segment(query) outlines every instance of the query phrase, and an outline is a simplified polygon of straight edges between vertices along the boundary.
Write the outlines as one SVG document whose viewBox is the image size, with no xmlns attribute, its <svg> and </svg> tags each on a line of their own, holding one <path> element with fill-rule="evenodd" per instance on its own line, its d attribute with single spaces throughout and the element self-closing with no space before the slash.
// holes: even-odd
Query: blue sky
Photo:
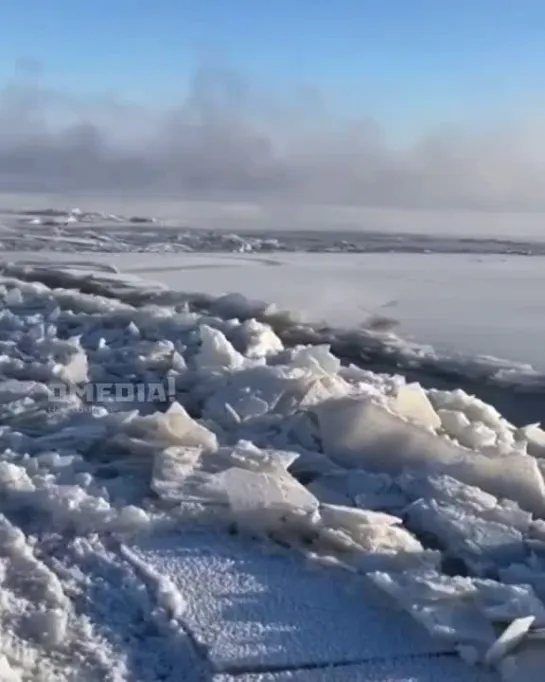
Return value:
<svg viewBox="0 0 545 682">
<path fill-rule="evenodd" d="M 545 128 L 541 116 L 545 102 L 545 0 L 0 0 L 0 82 L 17 86 L 0 90 L 0 191 L 117 191 L 219 200 L 324 202 L 409 209 L 472 210 L 545 210 Z M 221 70 L 239 75 L 259 97 L 243 98 L 235 91 L 236 107 L 227 106 L 202 76 L 203 67 Z M 206 97 L 186 100 L 195 84 Z M 320 92 L 328 115 L 312 93 Z M 306 108 L 295 110 L 292 103 L 306 103 Z M 185 101 L 194 106 L 175 107 Z"/>
<path fill-rule="evenodd" d="M 409 130 L 419 132 L 444 123 L 514 116 L 519 108 L 529 110 L 540 105 L 545 82 L 545 2 L 539 0 L 195 0 L 1 0 L 0 80 L 7 81 L 20 61 L 35 60 L 43 66 L 43 79 L 50 85 L 76 94 L 110 92 L 120 96 L 162 106 L 182 98 L 195 67 L 200 63 L 228 65 L 262 87 L 279 90 L 308 86 L 317 88 L 340 112 L 361 112 L 378 117 L 393 134 Z"/>
</svg>

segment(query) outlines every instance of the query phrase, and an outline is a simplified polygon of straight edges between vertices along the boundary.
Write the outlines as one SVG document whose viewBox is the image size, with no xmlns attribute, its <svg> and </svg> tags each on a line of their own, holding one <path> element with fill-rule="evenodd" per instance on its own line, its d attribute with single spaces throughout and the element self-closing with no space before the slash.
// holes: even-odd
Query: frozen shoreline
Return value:
<svg viewBox="0 0 545 682">
<path fill-rule="evenodd" d="M 298 300 L 310 310 L 312 303 L 304 303 L 314 282 L 323 287 L 328 276 L 320 264 L 313 266 L 314 258 L 308 260 L 306 267 L 299 268 L 300 258 L 294 258 L 291 269 L 264 266 L 253 257 L 226 256 L 188 255 L 180 268 L 179 258 L 156 255 L 149 255 L 144 262 L 130 254 L 102 259 L 83 259 L 84 254 L 76 261 L 63 254 L 47 254 L 41 265 L 37 253 L 32 259 L 22 258 L 22 254 L 8 254 L 17 257 L 17 263 L 4 263 L 2 272 L 53 286 L 66 286 L 89 293 L 97 293 L 135 304 L 154 303 L 164 305 L 189 303 L 204 312 L 210 310 L 222 315 L 242 318 L 256 317 L 272 326 L 286 345 L 291 346 L 301 343 L 327 343 L 342 360 L 376 372 L 399 374 L 428 388 L 451 390 L 460 388 L 492 404 L 517 426 L 541 420 L 545 407 L 545 376 L 530 364 L 516 363 L 485 355 L 451 353 L 448 346 L 441 352 L 435 347 L 408 342 L 398 335 L 396 326 L 389 332 L 380 331 L 391 324 L 390 312 L 399 313 L 399 307 L 381 307 L 378 302 L 386 299 L 385 294 L 366 292 L 368 303 L 365 311 L 351 291 L 352 299 L 342 301 L 342 292 L 351 290 L 350 284 L 343 284 L 338 292 L 316 298 L 317 310 L 333 309 L 341 323 L 359 311 L 364 321 L 359 328 L 304 322 L 304 318 L 258 300 L 251 300 L 239 295 L 227 295 L 218 307 L 215 295 L 230 283 L 251 288 L 254 293 L 276 292 L 277 300 L 286 303 Z M 486 326 L 481 345 L 488 338 L 497 338 L 485 314 L 477 320 Z M 193 282 L 204 289 L 203 293 L 177 291 L 177 285 Z M 469 349 L 474 348 L 475 330 L 468 326 L 465 339 Z M 156 283 L 139 278 L 148 275 L 158 277 L 163 281 Z M 299 291 L 289 285 L 294 275 L 302 287 Z M 338 266 L 334 262 L 329 276 L 334 283 Z M 431 336 L 442 321 L 440 317 L 430 329 Z M 276 272 L 280 269 L 282 286 L 278 288 Z M 380 267 L 366 274 L 372 280 Z M 528 334 L 528 342 L 535 344 L 535 334 Z M 449 317 L 449 324 L 457 325 L 457 317 Z M 126 268 L 128 272 L 117 273 L 118 268 Z M 401 281 L 403 271 L 395 270 Z M 412 295 L 418 300 L 419 289 Z M 324 263 L 332 256 L 322 256 Z M 518 324 L 525 324 L 528 319 L 524 318 Z M 515 325 L 512 329 L 515 338 L 517 330 Z"/>
<path fill-rule="evenodd" d="M 38 603 L 9 579 L 3 635 L 11 644 L 3 652 L 10 671 L 44 656 L 51 666 L 59 655 L 72 667 L 84 625 L 74 608 L 73 591 L 79 583 L 80 600 L 103 572 L 122 571 L 125 580 L 143 580 L 159 611 L 157 626 L 173 621 L 169 637 L 189 637 L 186 663 L 192 671 L 210 664 L 215 672 L 270 672 L 274 681 L 274 667 L 192 661 L 200 619 L 194 622 L 186 610 L 199 586 L 181 588 L 176 579 L 191 568 L 145 539 L 166 531 L 168 548 L 173 546 L 172 528 L 225 529 L 292 548 L 314 561 L 366 576 L 429 632 L 426 657 L 437 645 L 500 670 L 507 680 L 528 679 L 534 642 L 545 623 L 539 560 L 545 514 L 545 486 L 541 466 L 545 437 L 539 429 L 517 429 L 491 407 L 461 391 L 425 391 L 417 385 L 407 387 L 401 377 L 381 375 L 342 364 L 318 338 L 309 345 L 285 345 L 270 325 L 252 318 L 253 314 L 294 330 L 312 331 L 273 311 L 261 310 L 242 296 L 186 298 L 104 270 L 90 280 L 86 263 L 67 270 L 54 265 L 5 268 L 0 286 L 4 309 L 0 319 L 2 443 L 6 452 L 0 460 L 2 543 L 8 574 L 29 570 L 27 581 L 45 580 L 46 592 Z M 97 391 L 90 405 L 80 387 L 159 382 L 168 374 L 175 384 L 175 403 L 119 402 L 116 392 Z M 100 628 L 87 634 L 85 647 L 101 646 L 113 656 L 111 633 Z M 108 298 L 75 290 L 78 280 L 82 289 L 94 282 L 110 288 Z M 73 289 L 48 288 L 46 274 Z M 117 666 L 131 650 L 116 647 Z M 58 382 L 75 389 L 58 398 Z M 53 548 L 54 563 L 42 560 L 46 547 Z M 220 551 L 215 540 L 204 554 L 213 557 Z M 159 661 L 152 657 L 140 664 L 154 670 Z M 98 575 L 89 571 L 98 560 L 104 564 Z M 330 664 L 339 664 L 338 654 L 328 654 Z M 261 650 L 259 627 L 253 647 Z M 93 614 L 97 604 L 89 602 L 86 613 Z"/>
<path fill-rule="evenodd" d="M 155 681 L 184 679 L 232 682 L 406 681 L 409 676 L 491 682 L 500 675 L 509 682 L 540 680 L 543 664 L 542 634 L 545 627 L 545 432 L 530 424 L 541 411 L 545 381 L 537 368 L 485 356 L 456 355 L 402 339 L 408 323 L 418 322 L 418 307 L 445 334 L 452 322 L 474 350 L 506 316 L 505 303 L 481 315 L 472 307 L 470 278 L 498 305 L 512 288 L 513 324 L 541 331 L 530 286 L 545 275 L 511 257 L 505 262 L 489 257 L 475 262 L 456 256 L 381 256 L 317 254 L 88 254 L 79 244 L 77 253 L 4 252 L 0 272 L 0 562 L 1 571 L 0 678 L 10 682 Z M 442 301 L 456 274 L 465 284 L 447 308 Z M 330 310 L 336 314 L 333 325 L 311 323 Z M 281 309 L 303 308 L 303 319 Z M 526 311 L 515 312 L 525 290 Z M 476 341 L 474 322 L 483 333 Z"/>
</svg>

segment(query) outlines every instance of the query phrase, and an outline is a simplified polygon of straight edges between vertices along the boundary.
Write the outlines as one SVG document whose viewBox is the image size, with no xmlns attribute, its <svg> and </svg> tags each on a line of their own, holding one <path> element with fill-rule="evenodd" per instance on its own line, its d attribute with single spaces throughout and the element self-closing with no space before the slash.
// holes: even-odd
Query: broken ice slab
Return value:
<svg viewBox="0 0 545 682">
<path fill-rule="evenodd" d="M 326 525 L 332 527 L 343 527 L 353 532 L 358 532 L 361 526 L 376 525 L 400 525 L 402 522 L 401 518 L 385 513 L 344 506 L 328 504 L 322 504 L 320 507 L 320 516 Z"/>
<path fill-rule="evenodd" d="M 284 347 L 282 342 L 270 326 L 254 319 L 250 319 L 244 321 L 241 325 L 232 331 L 230 335 L 237 347 L 244 349 L 244 355 L 249 358 L 253 359 L 264 358 L 270 355 L 274 355 L 282 351 Z"/>
<path fill-rule="evenodd" d="M 195 476 L 200 468 L 200 461 L 203 452 L 202 448 L 169 447 L 154 456 L 151 484 L 151 489 L 165 501 L 179 502 L 185 499 L 199 498 L 199 485 L 201 481 L 195 480 Z"/>
<path fill-rule="evenodd" d="M 507 498 L 518 502 L 521 507 L 538 515 L 545 514 L 545 484 L 535 458 L 517 453 L 494 458 L 461 447 L 445 438 L 441 438 L 414 424 L 403 420 L 369 399 L 351 397 L 327 401 L 311 408 L 318 420 L 318 429 L 323 451 L 335 461 L 348 468 L 363 468 L 375 472 L 398 474 L 407 469 L 422 469 L 432 472 L 448 474 L 470 485 L 476 486 L 500 498 Z"/>
<path fill-rule="evenodd" d="M 545 627 L 545 605 L 536 595 L 531 586 L 526 584 L 517 584 L 507 585 L 491 580 L 474 579 L 477 590 L 477 603 L 482 612 L 494 623 L 505 625 L 517 618 L 532 615 L 535 619 L 534 623 L 537 628 Z"/>
<path fill-rule="evenodd" d="M 332 471 L 316 478 L 309 486 L 312 490 L 319 490 L 322 496 L 320 500 L 328 502 L 327 496 L 332 500 L 343 500 L 342 504 L 353 504 L 364 509 L 379 511 L 398 511 L 408 504 L 410 498 L 404 493 L 391 476 L 387 474 L 373 473 L 363 470 L 352 469 L 350 470 Z"/>
<path fill-rule="evenodd" d="M 184 623 L 197 642 L 208 649 L 209 659 L 216 671 L 264 670 L 291 667 L 345 664 L 366 660 L 432 654 L 442 651 L 454 651 L 451 646 L 434 640 L 403 613 L 385 607 L 380 593 L 364 579 L 343 571 L 307 562 L 299 555 L 239 536 L 231 537 L 219 533 L 192 532 L 157 535 L 131 546 L 131 551 L 157 573 L 166 576 L 185 599 Z"/>
<path fill-rule="evenodd" d="M 73 385 L 85 383 L 88 379 L 89 365 L 87 355 L 84 349 L 78 343 L 74 347 L 74 351 L 65 364 L 57 364 L 54 368 L 54 374 L 69 385 Z"/>
<path fill-rule="evenodd" d="M 377 572 L 370 575 L 371 580 L 394 599 L 433 635 L 461 646 L 469 646 L 473 648 L 478 659 L 482 660 L 497 639 L 497 628 L 507 626 L 517 619 L 532 616 L 537 627 L 545 622 L 545 607 L 528 585 L 507 585 L 489 580 L 444 575 L 431 570 L 400 573 Z"/>
<path fill-rule="evenodd" d="M 130 421 L 128 432 L 135 431 L 142 438 L 153 441 L 161 441 L 168 445 L 177 445 L 189 447 L 200 447 L 207 450 L 216 450 L 218 446 L 216 435 L 189 415 L 183 406 L 174 401 L 165 413 L 158 413 Z"/>
<path fill-rule="evenodd" d="M 226 496 L 235 521 L 242 527 L 263 531 L 272 530 L 282 523 L 284 516 L 290 512 L 311 512 L 318 507 L 318 501 L 310 492 L 288 473 L 276 472 L 272 473 L 256 472 L 234 467 L 211 478 L 207 491 L 217 491 L 219 496 Z"/>
<path fill-rule="evenodd" d="M 489 449 L 493 449 L 497 441 L 497 434 L 495 430 L 481 423 L 476 423 L 472 423 L 457 435 L 457 439 L 459 443 L 465 447 L 472 449 L 485 451 Z"/>
<path fill-rule="evenodd" d="M 392 411 L 402 417 L 417 423 L 422 426 L 436 430 L 440 428 L 442 424 L 441 419 L 433 407 L 426 393 L 420 384 L 416 383 L 411 383 L 399 387 L 395 396 L 389 400 L 389 404 Z"/>
<path fill-rule="evenodd" d="M 270 449 L 261 449 L 256 446 L 250 441 L 241 440 L 233 447 L 223 447 L 218 452 L 218 456 L 226 468 L 233 466 L 256 472 L 285 474 L 290 466 L 300 457 L 298 452 Z"/>
<path fill-rule="evenodd" d="M 470 427 L 471 423 L 464 412 L 458 410 L 440 409 L 436 412 L 440 418 L 442 427 L 448 435 L 457 440 L 464 430 Z"/>
<path fill-rule="evenodd" d="M 230 342 L 220 330 L 211 327 L 207 325 L 200 325 L 199 329 L 200 333 L 201 345 L 198 353 L 195 358 L 195 363 L 199 369 L 218 370 L 229 370 L 240 369 L 244 364 L 244 357 L 236 351 Z"/>
<path fill-rule="evenodd" d="M 505 658 L 525 637 L 528 633 L 530 628 L 534 622 L 535 618 L 533 615 L 516 619 L 510 623 L 486 653 L 483 661 L 489 666 L 497 665 L 501 659 Z"/>
<path fill-rule="evenodd" d="M 392 573 L 377 572 L 370 575 L 371 580 L 395 600 L 435 637 L 441 638 L 454 644 L 470 644 L 482 650 L 482 654 L 497 639 L 492 623 L 475 604 L 477 589 L 469 578 L 451 577 L 432 571 Z"/>
<path fill-rule="evenodd" d="M 337 471 L 344 471 L 330 460 L 327 456 L 315 450 L 309 450 L 298 447 L 298 451 L 299 457 L 291 464 L 290 469 L 291 473 L 297 478 L 303 482 L 316 480 L 321 477 Z"/>
<path fill-rule="evenodd" d="M 298 346 L 292 352 L 292 357 L 290 363 L 291 366 L 306 369 L 315 374 L 328 376 L 337 374 L 340 368 L 341 364 L 340 360 L 330 352 L 330 345 L 317 345 L 315 346 Z"/>
<path fill-rule="evenodd" d="M 477 487 L 466 484 L 447 475 L 425 475 L 406 472 L 395 479 L 396 483 L 411 500 L 435 500 L 443 504 L 453 505 L 461 511 L 514 528 L 526 535 L 534 536 L 532 531 L 538 532 L 540 521 L 532 521 L 532 514 L 521 509 L 514 501 L 504 499 L 500 500 Z"/>
<path fill-rule="evenodd" d="M 441 553 L 425 549 L 419 541 L 405 528 L 400 525 L 401 519 L 379 512 L 366 511 L 356 508 L 349 508 L 331 505 L 321 505 L 316 521 L 309 528 L 316 531 L 316 535 L 309 544 L 310 550 L 320 556 L 337 556 L 339 561 L 363 573 L 378 571 L 400 571 L 425 567 L 436 568 L 441 562 Z"/>
<path fill-rule="evenodd" d="M 444 410 L 462 412 L 470 422 L 480 422 L 497 430 L 502 427 L 512 427 L 501 415 L 496 408 L 473 395 L 466 393 L 463 389 L 445 390 L 429 389 L 428 394 L 430 400 L 438 412 Z"/>
<path fill-rule="evenodd" d="M 227 404 L 235 411 L 241 421 L 261 416 L 269 412 L 287 414 L 294 410 L 309 391 L 316 379 L 299 369 L 290 369 L 280 366 L 254 367 L 236 372 L 206 398 L 203 415 L 214 420 L 223 426 L 233 428 L 233 414 L 226 408 Z"/>
<path fill-rule="evenodd" d="M 527 442 L 527 449 L 529 454 L 535 457 L 541 458 L 545 458 L 545 432 L 538 423 L 519 428 L 515 433 L 515 439 L 522 440 Z"/>
<path fill-rule="evenodd" d="M 302 408 L 317 404 L 332 398 L 339 398 L 348 395 L 351 391 L 350 385 L 343 379 L 336 375 L 327 375 L 325 374 L 314 379 L 298 405 Z"/>
<path fill-rule="evenodd" d="M 448 556 L 463 560 L 474 572 L 482 575 L 490 568 L 494 569 L 524 560 L 528 553 L 522 534 L 516 528 L 502 524 L 492 520 L 481 518 L 459 507 L 434 500 L 424 500 L 420 499 L 408 507 L 405 512 L 407 526 L 420 537 L 432 537 Z"/>
<path fill-rule="evenodd" d="M 505 568 L 499 570 L 499 575 L 502 581 L 509 584 L 526 584 L 531 586 L 538 597 L 545 603 L 545 571 L 539 569 L 530 565 L 532 560 L 529 560 L 525 563 L 513 564 Z"/>
<path fill-rule="evenodd" d="M 230 497 L 234 499 L 237 495 L 235 483 L 237 479 L 241 484 L 245 477 L 244 473 L 221 476 L 222 472 L 245 471 L 256 474 L 269 474 L 272 481 L 277 475 L 286 496 L 284 507 L 288 502 L 289 493 L 297 489 L 301 493 L 288 508 L 296 506 L 297 502 L 313 498 L 310 492 L 303 488 L 286 470 L 298 456 L 298 453 L 267 449 L 261 450 L 250 442 L 240 441 L 233 447 L 224 446 L 215 452 L 206 451 L 202 448 L 177 446 L 167 448 L 157 453 L 154 457 L 151 487 L 162 498 L 169 501 L 198 500 L 224 505 L 228 504 Z M 251 491 L 252 495 L 246 500 L 246 505 L 273 503 L 273 497 L 260 498 L 260 502 L 256 502 L 255 497 L 259 490 L 263 493 L 263 483 L 270 479 L 252 478 L 257 487 Z M 271 484 L 270 494 L 275 486 Z"/>
</svg>

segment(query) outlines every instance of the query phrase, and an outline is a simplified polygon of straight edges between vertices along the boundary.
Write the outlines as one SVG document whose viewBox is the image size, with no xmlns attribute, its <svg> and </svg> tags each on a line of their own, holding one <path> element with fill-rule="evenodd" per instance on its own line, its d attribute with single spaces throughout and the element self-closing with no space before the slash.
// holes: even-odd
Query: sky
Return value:
<svg viewBox="0 0 545 682">
<path fill-rule="evenodd" d="M 543 107 L 545 100 L 545 4 L 540 0 L 195 0 L 100 0 L 78 3 L 73 0 L 1 0 L 3 34 L 0 43 L 0 191 L 116 191 L 201 199 L 321 202 L 448 210 L 545 210 L 545 182 Z"/>
</svg>

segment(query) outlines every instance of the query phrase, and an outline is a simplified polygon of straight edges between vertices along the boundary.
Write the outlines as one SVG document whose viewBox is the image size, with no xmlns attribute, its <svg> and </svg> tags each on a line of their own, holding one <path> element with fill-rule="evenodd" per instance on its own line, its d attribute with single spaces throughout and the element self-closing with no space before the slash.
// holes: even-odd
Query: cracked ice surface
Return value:
<svg viewBox="0 0 545 682">
<path fill-rule="evenodd" d="M 233 298 L 208 305 L 128 303 L 117 298 L 118 280 L 106 296 L 75 291 L 73 274 L 67 290 L 5 276 L 0 282 L 0 677 L 1 681 L 230 679 L 265 680 L 337 680 L 488 679 L 530 680 L 530 667 L 539 668 L 545 619 L 545 488 L 541 471 L 542 432 L 537 425 L 517 429 L 487 405 L 461 391 L 429 391 L 401 380 L 342 365 L 326 344 L 285 346 L 272 327 L 261 321 L 232 317 Z"/>
</svg>

